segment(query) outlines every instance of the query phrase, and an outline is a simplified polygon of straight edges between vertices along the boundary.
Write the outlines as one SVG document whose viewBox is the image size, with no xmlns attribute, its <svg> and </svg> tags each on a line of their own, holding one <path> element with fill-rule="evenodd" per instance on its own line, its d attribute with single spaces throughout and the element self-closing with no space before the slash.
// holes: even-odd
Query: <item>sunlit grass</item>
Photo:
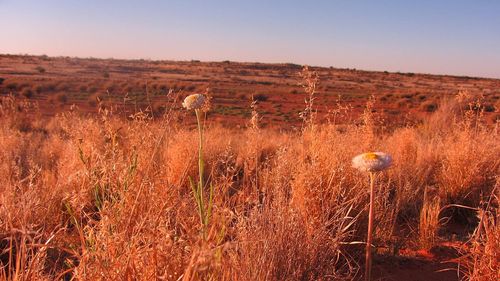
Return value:
<svg viewBox="0 0 500 281">
<path fill-rule="evenodd" d="M 304 130 L 282 131 L 263 128 L 258 124 L 262 114 L 254 105 L 248 129 L 223 128 L 215 124 L 205 127 L 205 112 L 186 103 L 193 111 L 167 111 L 166 115 L 155 120 L 145 112 L 137 112 L 128 119 L 121 118 L 110 110 L 103 110 L 96 116 L 83 116 L 73 111 L 48 119 L 36 118 L 36 106 L 10 96 L 0 102 L 0 245 L 0 280 L 51 280 L 58 279 L 93 280 L 105 279 L 112 280 L 348 280 L 360 277 L 363 264 L 361 241 L 365 241 L 368 248 L 380 250 L 384 247 L 418 248 L 420 232 L 435 235 L 435 211 L 446 206 L 467 206 L 475 211 L 462 223 L 469 228 L 479 227 L 473 240 L 467 243 L 467 237 L 457 237 L 459 242 L 473 247 L 465 253 L 470 276 L 492 275 L 491 266 L 496 260 L 498 234 L 496 185 L 500 167 L 500 148 L 497 128 L 482 125 L 480 114 L 473 114 L 456 100 L 448 107 L 442 104 L 426 123 L 388 129 L 378 127 L 369 105 L 364 120 L 356 124 L 315 123 L 307 122 Z M 395 163 L 389 170 L 385 154 L 369 153 L 357 167 L 370 174 L 370 199 L 367 195 L 366 179 L 351 167 L 351 156 L 370 149 L 389 152 Z M 392 241 L 395 226 L 415 230 L 397 242 Z M 426 201 L 424 193 L 431 186 L 437 200 Z M 364 214 L 368 205 L 372 215 L 366 220 Z M 197 129 L 189 127 L 196 116 Z M 476 221 L 476 210 L 480 215 L 480 224 Z M 430 237 L 435 242 L 445 237 Z M 446 223 L 439 227 L 446 230 Z"/>
</svg>

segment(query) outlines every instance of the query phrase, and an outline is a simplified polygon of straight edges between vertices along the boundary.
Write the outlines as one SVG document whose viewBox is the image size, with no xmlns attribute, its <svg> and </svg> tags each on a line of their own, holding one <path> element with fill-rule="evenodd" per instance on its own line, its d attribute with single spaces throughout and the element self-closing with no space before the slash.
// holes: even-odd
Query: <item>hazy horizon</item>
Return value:
<svg viewBox="0 0 500 281">
<path fill-rule="evenodd" d="M 6 54 L 20 54 L 127 59 L 229 61 L 273 63 L 292 63 L 341 68 L 354 68 L 362 70 L 421 73 L 500 78 L 500 16 L 500 4 L 489 1 L 446 1 L 434 2 L 384 1 L 370 2 L 310 1 L 303 3 L 296 1 L 256 1 L 248 2 L 221 0 L 208 3 L 200 0 L 163 2 L 157 1 L 56 1 L 22 1 L 0 0 L 0 24 L 5 27 L 0 52 Z"/>
</svg>

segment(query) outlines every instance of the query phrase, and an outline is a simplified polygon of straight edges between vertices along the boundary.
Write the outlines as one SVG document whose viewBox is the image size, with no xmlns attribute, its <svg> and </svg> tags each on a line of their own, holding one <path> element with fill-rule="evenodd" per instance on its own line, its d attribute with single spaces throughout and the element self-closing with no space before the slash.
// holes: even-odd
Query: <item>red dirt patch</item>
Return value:
<svg viewBox="0 0 500 281">
<path fill-rule="evenodd" d="M 458 252 L 455 247 L 446 245 L 434 246 L 429 250 L 418 250 L 414 251 L 406 249 L 401 251 L 402 256 L 392 256 L 380 255 L 375 258 L 373 268 L 373 280 L 408 281 L 451 281 L 460 280 L 458 273 L 457 264 L 452 260 L 458 257 Z"/>
</svg>

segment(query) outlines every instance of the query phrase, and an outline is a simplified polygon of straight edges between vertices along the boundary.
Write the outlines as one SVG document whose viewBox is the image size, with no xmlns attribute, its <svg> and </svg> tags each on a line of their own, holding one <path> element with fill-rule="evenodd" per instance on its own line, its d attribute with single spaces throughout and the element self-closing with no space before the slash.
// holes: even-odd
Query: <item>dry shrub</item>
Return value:
<svg viewBox="0 0 500 281">
<path fill-rule="evenodd" d="M 436 178 L 436 182 L 440 187 L 440 194 L 445 203 L 460 203 L 470 206 L 478 206 L 484 194 L 490 194 L 500 168 L 500 158 L 491 155 L 500 155 L 500 147 L 498 139 L 498 131 L 484 126 L 483 109 L 480 99 L 474 100 L 465 93 L 461 93 L 453 100 L 444 102 L 444 107 L 447 112 L 439 111 L 431 121 L 435 123 L 437 128 L 431 134 L 432 138 L 436 139 L 435 133 L 441 135 L 442 142 L 441 157 L 442 166 Z"/>
<path fill-rule="evenodd" d="M 437 236 L 440 224 L 439 215 L 440 215 L 441 207 L 440 200 L 438 196 L 430 194 L 430 192 L 426 189 L 424 194 L 423 205 L 420 213 L 419 226 L 419 238 L 420 246 L 425 249 L 429 249 L 437 243 Z"/>
<path fill-rule="evenodd" d="M 263 210 L 254 209 L 245 220 L 239 220 L 237 237 L 239 242 L 231 259 L 231 271 L 234 271 L 234 280 L 337 280 L 349 278 L 352 271 L 341 251 L 341 243 L 349 233 L 343 227 L 347 226 L 351 218 L 345 217 L 346 213 L 340 211 L 337 217 L 333 217 L 322 226 L 313 230 L 309 228 L 307 220 L 297 213 L 281 198 L 275 198 L 275 202 L 263 207 Z M 281 196 L 277 194 L 273 196 Z"/>
<path fill-rule="evenodd" d="M 49 96 L 47 100 L 49 102 L 47 103 L 54 104 L 62 105 L 66 104 L 68 100 L 68 96 L 66 94 L 62 93 L 56 93 L 58 94 L 53 94 Z"/>
<path fill-rule="evenodd" d="M 30 88 L 24 88 L 21 93 L 25 98 L 29 99 L 33 97 L 34 93 L 34 91 Z"/>
<path fill-rule="evenodd" d="M 16 91 L 20 89 L 19 84 L 16 82 L 9 82 L 5 84 L 5 88 L 10 91 Z"/>
<path fill-rule="evenodd" d="M 441 197 L 447 202 L 458 203 L 463 203 L 470 206 L 478 206 L 482 195 L 490 193 L 500 167 L 500 158 L 491 156 L 496 155 L 500 155 L 500 147 L 498 144 L 498 136 L 492 133 L 488 130 L 479 130 L 474 132 L 465 130 L 449 135 L 444 141 L 443 146 L 446 147 L 442 152 L 442 167 L 436 180 L 440 188 Z"/>
<path fill-rule="evenodd" d="M 291 147 L 288 157 L 285 161 L 293 164 L 294 168 L 289 170 L 292 178 L 290 183 L 293 193 L 293 204 L 299 209 L 312 229 L 323 224 L 326 218 L 331 217 L 329 210 L 336 210 L 336 206 L 340 206 L 345 199 L 350 198 L 354 206 L 359 206 L 366 194 L 366 188 L 355 173 L 350 167 L 350 157 L 360 151 L 356 148 L 362 146 L 363 138 L 358 138 L 358 143 L 348 143 L 353 139 L 353 134 L 342 134 L 336 131 L 332 128 L 320 129 L 305 132 L 301 137 L 302 141 L 295 145 L 294 152 Z"/>
<path fill-rule="evenodd" d="M 420 105 L 420 109 L 426 112 L 432 112 L 436 111 L 438 107 L 437 103 L 430 101 L 426 101 Z"/>
<path fill-rule="evenodd" d="M 40 73 L 45 73 L 46 71 L 46 69 L 45 68 L 41 66 L 37 66 L 36 68 L 35 66 L 35 70 L 39 72 Z"/>
<path fill-rule="evenodd" d="M 463 271 L 468 280 L 475 281 L 479 281 L 500 280 L 500 209 L 499 205 L 500 191 L 500 181 L 497 181 L 496 189 L 492 193 L 489 200 L 484 209 L 479 209 L 478 214 L 480 221 L 473 235 L 472 244 L 470 250 L 466 252 L 462 260 L 465 267 Z"/>
<path fill-rule="evenodd" d="M 434 181 L 436 172 L 439 168 L 439 148 L 436 142 L 421 135 L 420 131 L 410 128 L 403 128 L 395 131 L 393 135 L 388 138 L 387 143 L 388 147 L 394 158 L 395 165 L 389 172 L 393 181 L 392 185 L 394 189 L 394 200 L 397 209 L 403 210 L 410 216 L 416 215 L 421 205 L 421 201 L 419 201 L 422 197 L 425 186 L 430 186 L 435 185 Z"/>
</svg>

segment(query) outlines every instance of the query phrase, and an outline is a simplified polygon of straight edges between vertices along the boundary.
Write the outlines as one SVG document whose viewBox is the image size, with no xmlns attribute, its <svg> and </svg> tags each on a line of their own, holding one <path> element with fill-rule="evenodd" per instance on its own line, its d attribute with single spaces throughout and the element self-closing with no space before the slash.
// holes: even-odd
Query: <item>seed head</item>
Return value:
<svg viewBox="0 0 500 281">
<path fill-rule="evenodd" d="M 204 106 L 205 102 L 205 96 L 201 94 L 193 94 L 188 96 L 187 96 L 182 104 L 184 108 L 188 109 L 186 110 L 200 109 Z"/>
<path fill-rule="evenodd" d="M 390 155 L 383 152 L 368 152 L 370 153 L 365 153 L 355 156 L 352 160 L 352 166 L 360 171 L 375 172 L 384 170 L 390 167 L 392 163 L 392 158 Z"/>
</svg>

